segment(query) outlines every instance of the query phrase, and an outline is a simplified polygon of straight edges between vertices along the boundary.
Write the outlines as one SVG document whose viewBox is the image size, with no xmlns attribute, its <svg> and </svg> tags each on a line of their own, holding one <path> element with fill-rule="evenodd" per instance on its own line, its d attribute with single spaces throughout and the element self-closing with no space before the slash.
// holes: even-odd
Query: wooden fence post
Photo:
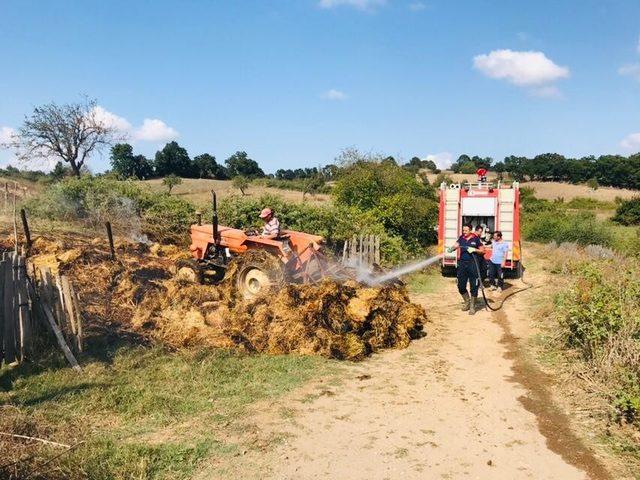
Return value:
<svg viewBox="0 0 640 480">
<path fill-rule="evenodd" d="M 10 254 L 7 259 L 4 271 L 3 301 L 4 323 L 4 356 L 6 364 L 15 362 L 16 358 L 15 345 L 16 347 L 15 336 L 15 319 L 14 306 L 13 257 L 14 254 Z"/>
<path fill-rule="evenodd" d="M 115 253 L 113 237 L 112 230 L 110 222 L 106 222 L 105 224 L 110 248 L 111 259 L 115 261 Z"/>
<path fill-rule="evenodd" d="M 27 253 L 30 249 L 32 244 L 29 226 L 28 223 L 25 209 L 23 207 L 20 212 L 22 221 L 23 229 L 25 234 L 26 240 L 26 245 Z"/>
</svg>

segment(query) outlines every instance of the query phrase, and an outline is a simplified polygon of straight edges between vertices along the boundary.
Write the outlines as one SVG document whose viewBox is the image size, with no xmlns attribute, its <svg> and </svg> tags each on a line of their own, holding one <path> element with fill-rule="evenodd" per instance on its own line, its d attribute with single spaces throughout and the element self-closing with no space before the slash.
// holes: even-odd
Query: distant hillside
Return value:
<svg viewBox="0 0 640 480">
<path fill-rule="evenodd" d="M 181 196 L 197 204 L 201 204 L 210 201 L 211 197 L 211 190 L 215 190 L 218 197 L 220 199 L 234 195 L 240 195 L 239 189 L 233 187 L 231 181 L 227 180 L 195 179 L 187 179 L 185 178 L 181 184 L 173 188 L 172 195 Z M 246 191 L 247 196 L 252 197 L 257 197 L 267 194 L 276 195 L 281 197 L 288 201 L 295 202 L 303 202 L 303 193 L 299 191 L 273 188 L 251 184 Z M 304 201 L 315 204 L 322 204 L 330 201 L 330 195 L 322 194 L 316 194 L 314 195 L 306 194 Z M 162 183 L 162 179 L 155 179 L 140 182 L 157 191 L 167 189 Z"/>
</svg>

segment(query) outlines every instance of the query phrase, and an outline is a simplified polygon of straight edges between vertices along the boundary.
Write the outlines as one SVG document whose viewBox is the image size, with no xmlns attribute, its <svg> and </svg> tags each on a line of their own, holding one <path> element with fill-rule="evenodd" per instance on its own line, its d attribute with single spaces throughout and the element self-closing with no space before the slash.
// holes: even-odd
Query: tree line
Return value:
<svg viewBox="0 0 640 480">
<path fill-rule="evenodd" d="M 186 149 L 173 141 L 166 144 L 161 150 L 157 151 L 153 159 L 148 159 L 143 155 L 135 155 L 132 146 L 127 143 L 118 143 L 111 148 L 110 159 L 112 172 L 124 178 L 146 179 L 156 177 L 164 177 L 172 175 L 185 178 L 201 178 L 225 180 L 239 176 L 251 179 L 265 177 L 265 174 L 256 161 L 250 158 L 246 152 L 240 151 L 233 154 L 222 163 L 218 163 L 215 156 L 205 153 L 198 155 L 191 159 Z"/>
<path fill-rule="evenodd" d="M 598 157 L 590 156 L 579 158 L 569 158 L 557 153 L 544 153 L 531 158 L 513 155 L 505 157 L 504 161 L 494 163 L 491 157 L 484 157 L 462 155 L 452 164 L 451 169 L 454 173 L 474 173 L 479 168 L 488 168 L 500 174 L 508 173 L 515 181 L 548 181 L 578 183 L 583 183 L 632 189 L 640 189 L 640 153 L 634 154 L 627 157 L 620 155 L 602 155 Z"/>
</svg>

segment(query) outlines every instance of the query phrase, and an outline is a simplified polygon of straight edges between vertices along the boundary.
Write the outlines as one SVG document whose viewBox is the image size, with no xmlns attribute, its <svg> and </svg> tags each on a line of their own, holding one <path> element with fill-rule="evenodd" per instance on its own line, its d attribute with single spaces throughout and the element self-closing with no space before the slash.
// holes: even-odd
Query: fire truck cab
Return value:
<svg viewBox="0 0 640 480">
<path fill-rule="evenodd" d="M 457 267 L 459 252 L 448 253 L 445 249 L 454 245 L 461 234 L 462 224 L 471 224 L 473 229 L 481 225 L 487 237 L 483 238 L 486 250 L 485 257 L 487 261 L 491 256 L 491 234 L 495 231 L 502 231 L 503 240 L 510 245 L 505 266 L 505 276 L 511 272 L 512 276 L 519 277 L 521 273 L 521 255 L 519 205 L 519 183 L 514 181 L 511 185 L 487 182 L 484 174 L 476 184 L 440 184 L 439 196 L 438 253 L 443 254 L 441 262 L 443 274 L 449 273 Z"/>
</svg>

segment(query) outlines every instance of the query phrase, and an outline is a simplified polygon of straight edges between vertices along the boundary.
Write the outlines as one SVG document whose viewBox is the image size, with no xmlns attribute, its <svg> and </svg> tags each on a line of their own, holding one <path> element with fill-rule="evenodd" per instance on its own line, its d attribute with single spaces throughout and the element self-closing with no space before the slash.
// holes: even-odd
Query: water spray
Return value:
<svg viewBox="0 0 640 480">
<path fill-rule="evenodd" d="M 444 254 L 439 254 L 423 260 L 417 261 L 401 266 L 397 267 L 390 271 L 375 275 L 371 272 L 362 268 L 356 268 L 357 274 L 357 280 L 370 286 L 376 286 L 410 273 L 421 270 L 438 261 Z"/>
</svg>

